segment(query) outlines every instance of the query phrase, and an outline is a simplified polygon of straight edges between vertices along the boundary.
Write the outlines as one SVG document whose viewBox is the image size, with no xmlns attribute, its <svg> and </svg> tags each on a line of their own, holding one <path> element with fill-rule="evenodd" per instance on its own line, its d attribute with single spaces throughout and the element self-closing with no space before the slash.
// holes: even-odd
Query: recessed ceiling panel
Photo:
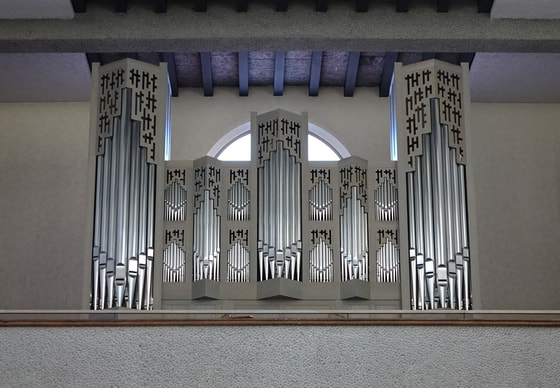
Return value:
<svg viewBox="0 0 560 388">
<path fill-rule="evenodd" d="M 525 102 L 529 103 L 550 102 L 560 102 L 560 54 L 524 53 L 477 53 L 472 64 L 470 73 L 471 89 L 471 98 L 473 102 Z"/>
<path fill-rule="evenodd" d="M 491 12 L 491 19 L 560 19 L 560 1 L 556 0 L 494 0 Z"/>
<path fill-rule="evenodd" d="M 70 0 L 0 0 L 0 19 L 70 19 L 74 17 L 73 7 Z"/>
<path fill-rule="evenodd" d="M 0 59 L 0 102 L 31 102 L 54 101 L 87 101 L 89 98 L 91 75 L 86 55 L 82 53 L 2 53 Z"/>
</svg>

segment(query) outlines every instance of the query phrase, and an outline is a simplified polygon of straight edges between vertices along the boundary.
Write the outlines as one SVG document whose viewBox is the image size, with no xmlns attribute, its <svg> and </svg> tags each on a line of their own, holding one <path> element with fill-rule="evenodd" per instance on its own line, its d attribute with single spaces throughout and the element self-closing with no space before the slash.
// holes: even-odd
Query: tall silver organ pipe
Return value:
<svg viewBox="0 0 560 388">
<path fill-rule="evenodd" d="M 341 262 L 342 281 L 356 279 L 365 281 L 369 280 L 368 237 L 368 216 L 362 203 L 357 194 L 358 189 L 356 185 L 351 187 L 351 195 L 347 197 L 340 219 L 340 228 L 341 240 L 340 244 L 341 250 Z"/>
<path fill-rule="evenodd" d="M 283 142 L 278 140 L 274 151 L 269 152 L 269 157 L 258 170 L 259 200 L 258 242 L 258 256 L 259 280 L 266 280 L 280 277 L 293 280 L 301 280 L 301 166 L 284 146 Z"/>
</svg>

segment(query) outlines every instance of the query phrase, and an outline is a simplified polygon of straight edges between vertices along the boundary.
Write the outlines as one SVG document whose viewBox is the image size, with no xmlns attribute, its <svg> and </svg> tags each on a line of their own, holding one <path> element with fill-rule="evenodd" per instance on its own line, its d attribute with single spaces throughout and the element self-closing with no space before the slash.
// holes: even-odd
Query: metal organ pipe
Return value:
<svg viewBox="0 0 560 388">
<path fill-rule="evenodd" d="M 431 102 L 431 113 L 433 118 L 432 133 L 431 135 L 433 154 L 432 162 L 433 166 L 433 178 L 432 182 L 434 189 L 433 193 L 434 213 L 434 233 L 435 245 L 436 279 L 438 290 L 440 308 L 446 308 L 447 287 L 448 285 L 446 255 L 447 251 L 446 230 L 446 221 L 445 212 L 446 208 L 444 167 L 443 152 L 442 133 L 438 118 L 439 118 L 439 101 L 434 98 Z"/>
<path fill-rule="evenodd" d="M 434 226 L 433 217 L 433 198 L 432 183 L 431 144 L 430 135 L 423 135 L 424 153 L 420 159 L 421 165 L 421 178 L 424 183 L 423 202 L 424 215 L 423 219 L 424 223 L 425 238 L 424 267 L 425 280 L 420 279 L 420 286 L 423 290 L 425 286 L 427 292 L 429 307 L 431 309 L 435 308 L 435 303 L 434 282 L 435 278 L 434 265 L 434 239 L 433 230 Z M 423 310 L 426 307 L 425 302 L 420 305 Z"/>
<path fill-rule="evenodd" d="M 135 296 L 136 282 L 138 275 L 138 218 L 139 192 L 139 173 L 138 169 L 139 155 L 139 129 L 137 125 L 133 125 L 131 137 L 131 151 L 130 186 L 129 193 L 130 191 L 131 210 L 129 214 L 128 227 L 128 281 L 127 288 L 128 294 L 127 307 L 132 308 Z"/>
</svg>

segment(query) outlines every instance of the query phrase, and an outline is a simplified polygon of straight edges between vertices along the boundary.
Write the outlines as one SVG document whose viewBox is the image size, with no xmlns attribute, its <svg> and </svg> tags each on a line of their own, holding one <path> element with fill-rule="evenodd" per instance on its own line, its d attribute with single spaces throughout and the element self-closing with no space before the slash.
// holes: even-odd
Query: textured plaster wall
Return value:
<svg viewBox="0 0 560 388">
<path fill-rule="evenodd" d="M 150 327 L 0 328 L 0 385 L 10 387 L 247 387 L 553 387 L 560 385 L 560 328 L 466 327 L 415 327 L 411 326 L 375 327 Z"/>
<path fill-rule="evenodd" d="M 0 308 L 79 308 L 84 271 L 86 194 L 88 190 L 86 179 L 89 115 L 89 103 L 29 103 L 0 105 Z M 556 240 L 560 234 L 560 164 L 558 159 L 560 111 L 558 104 L 473 104 L 471 122 L 471 156 L 478 214 L 476 237 L 479 243 L 480 289 L 483 309 L 560 309 L 560 263 Z M 376 89 L 358 88 L 353 98 L 343 98 L 341 88 L 321 89 L 319 97 L 308 97 L 306 88 L 286 88 L 283 97 L 273 97 L 271 88 L 251 88 L 249 97 L 238 98 L 237 89 L 215 89 L 215 97 L 203 97 L 200 90 L 181 90 L 180 97 L 172 99 L 172 159 L 193 159 L 203 156 L 228 131 L 250 120 L 250 111 L 264 112 L 279 108 L 297 112 L 308 111 L 310 121 L 330 132 L 342 142 L 351 153 L 376 163 L 388 162 L 389 136 L 389 99 L 378 99 Z"/>
</svg>

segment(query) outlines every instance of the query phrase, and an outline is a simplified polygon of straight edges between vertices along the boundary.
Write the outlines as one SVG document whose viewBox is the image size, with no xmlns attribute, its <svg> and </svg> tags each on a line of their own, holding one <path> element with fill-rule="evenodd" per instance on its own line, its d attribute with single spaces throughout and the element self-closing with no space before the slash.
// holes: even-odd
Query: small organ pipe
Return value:
<svg viewBox="0 0 560 388">
<path fill-rule="evenodd" d="M 102 199 L 104 175 L 105 175 L 104 169 L 104 159 L 103 155 L 99 155 L 95 158 L 97 159 L 96 176 L 96 185 L 94 219 L 94 235 L 93 239 L 92 266 L 92 296 L 91 305 L 94 310 L 96 310 L 98 305 L 99 279 L 100 256 L 101 244 L 101 215 L 103 210 L 102 207 L 103 206 Z"/>
<path fill-rule="evenodd" d="M 131 140 L 132 138 L 131 157 L 130 180 L 130 187 L 129 191 L 131 199 L 131 211 L 129 212 L 128 229 L 128 296 L 127 307 L 132 308 L 135 295 L 136 282 L 138 274 L 138 217 L 139 195 L 139 171 L 138 167 L 139 161 L 139 128 L 135 125 L 132 129 Z"/>
<path fill-rule="evenodd" d="M 147 181 L 148 186 L 147 199 L 147 234 L 146 238 L 147 246 L 147 262 L 146 269 L 145 298 L 144 303 L 147 309 L 151 309 L 152 305 L 151 301 L 152 297 L 153 266 L 154 254 L 154 220 L 155 216 L 154 212 L 155 200 L 155 189 L 156 167 L 153 163 L 148 163 L 148 177 Z"/>
<path fill-rule="evenodd" d="M 416 233 L 415 229 L 416 225 L 415 215 L 416 217 L 415 204 L 414 172 L 406 172 L 407 182 L 407 190 L 408 212 L 409 250 L 409 258 L 411 271 L 410 275 L 411 283 L 411 298 L 412 310 L 416 309 L 417 303 L 418 288 L 417 280 L 416 245 Z"/>
<path fill-rule="evenodd" d="M 419 155 L 416 159 L 417 170 L 414 174 L 415 178 L 415 215 L 416 246 L 416 251 L 417 255 L 416 260 L 416 270 L 419 283 L 419 293 L 418 297 L 421 306 L 424 306 L 425 298 L 424 278 L 425 272 L 424 264 L 425 254 L 425 237 L 423 220 L 424 216 L 423 202 L 423 198 L 425 194 L 425 185 L 422 181 L 422 163 L 421 158 Z"/>
</svg>

